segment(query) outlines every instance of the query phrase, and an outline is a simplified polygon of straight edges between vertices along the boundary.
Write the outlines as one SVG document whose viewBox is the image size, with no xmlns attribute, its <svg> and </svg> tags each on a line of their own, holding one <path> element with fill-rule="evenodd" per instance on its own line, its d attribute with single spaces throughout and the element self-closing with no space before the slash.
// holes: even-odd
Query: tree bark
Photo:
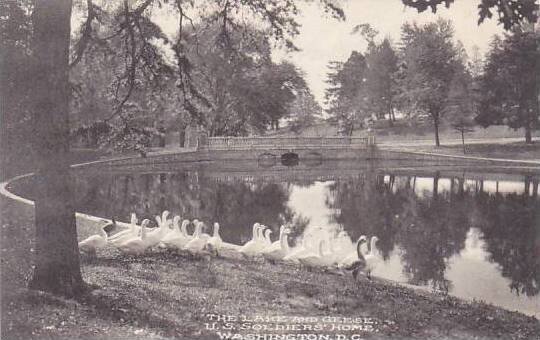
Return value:
<svg viewBox="0 0 540 340">
<path fill-rule="evenodd" d="M 82 279 L 80 268 L 74 207 L 72 205 L 71 181 L 68 162 L 69 144 L 69 131 L 68 110 L 70 93 L 68 81 L 69 61 L 70 24 L 72 0 L 36 1 L 32 17 L 34 30 L 33 44 L 34 70 L 34 89 L 32 121 L 34 136 L 34 147 L 37 157 L 37 192 L 35 205 L 36 240 L 33 275 L 28 287 L 70 297 L 78 295 L 84 291 L 85 285 Z"/>
</svg>

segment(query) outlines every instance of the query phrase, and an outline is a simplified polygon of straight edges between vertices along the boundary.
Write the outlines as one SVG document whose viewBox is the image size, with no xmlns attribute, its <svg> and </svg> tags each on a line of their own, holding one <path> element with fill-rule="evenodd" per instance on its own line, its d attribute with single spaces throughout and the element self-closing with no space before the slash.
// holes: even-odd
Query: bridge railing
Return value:
<svg viewBox="0 0 540 340">
<path fill-rule="evenodd" d="M 304 148 L 364 148 L 369 145 L 374 144 L 374 139 L 367 137 L 209 137 L 206 144 L 208 149 L 215 150 L 246 149 L 291 148 L 289 147 Z"/>
</svg>

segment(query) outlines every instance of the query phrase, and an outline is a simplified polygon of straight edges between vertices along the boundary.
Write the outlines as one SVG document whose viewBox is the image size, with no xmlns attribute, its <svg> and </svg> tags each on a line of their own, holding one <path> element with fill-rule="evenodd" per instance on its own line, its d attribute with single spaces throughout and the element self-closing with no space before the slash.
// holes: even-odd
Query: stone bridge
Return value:
<svg viewBox="0 0 540 340">
<path fill-rule="evenodd" d="M 350 137 L 346 136 L 334 137 L 216 137 L 207 137 L 203 134 L 199 134 L 198 138 L 192 141 L 197 144 L 190 146 L 201 152 L 207 152 L 215 156 L 221 155 L 228 158 L 255 159 L 265 162 L 291 161 L 306 160 L 315 161 L 325 159 L 338 159 L 365 158 L 375 144 L 375 136 L 361 137 Z"/>
</svg>

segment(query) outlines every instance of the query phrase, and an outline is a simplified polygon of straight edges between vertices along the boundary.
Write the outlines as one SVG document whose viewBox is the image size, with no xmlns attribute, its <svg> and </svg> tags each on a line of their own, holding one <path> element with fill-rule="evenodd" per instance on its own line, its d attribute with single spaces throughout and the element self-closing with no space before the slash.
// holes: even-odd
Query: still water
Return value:
<svg viewBox="0 0 540 340">
<path fill-rule="evenodd" d="M 437 168 L 430 169 L 361 167 L 353 164 L 307 168 L 271 168 L 218 164 L 186 166 L 168 164 L 160 169 L 88 171 L 77 170 L 75 174 L 76 202 L 77 211 L 127 221 L 131 212 L 136 212 L 139 218 L 151 218 L 166 209 L 185 218 L 199 218 L 209 225 L 216 220 L 221 226 L 221 236 L 227 242 L 242 244 L 250 239 L 253 222 L 259 222 L 273 229 L 274 240 L 282 223 L 294 229 L 289 242 L 293 245 L 308 234 L 319 233 L 335 239 L 344 230 L 353 241 L 361 235 L 379 236 L 377 247 L 381 260 L 372 275 L 403 283 L 445 292 L 462 298 L 480 300 L 540 318 L 540 193 L 538 177 L 519 174 L 508 175 L 475 169 Z M 32 179 L 17 184 L 16 191 L 27 197 L 34 196 Z M 350 241 L 343 246 L 355 249 Z"/>
</svg>

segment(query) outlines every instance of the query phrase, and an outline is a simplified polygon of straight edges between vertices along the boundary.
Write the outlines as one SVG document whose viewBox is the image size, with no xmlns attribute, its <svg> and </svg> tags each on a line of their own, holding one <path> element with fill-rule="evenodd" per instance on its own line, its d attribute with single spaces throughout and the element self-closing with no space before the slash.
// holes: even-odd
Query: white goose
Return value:
<svg viewBox="0 0 540 340">
<path fill-rule="evenodd" d="M 183 247 L 193 238 L 190 234 L 188 236 L 187 227 L 190 223 L 190 221 L 186 219 L 181 222 L 182 223 L 180 227 L 180 234 L 173 238 L 169 240 L 169 242 L 170 246 L 175 248 L 178 249 L 183 249 Z"/>
<path fill-rule="evenodd" d="M 272 243 L 270 236 L 273 232 L 271 229 L 266 229 L 264 232 L 264 243 L 266 246 L 270 246 Z"/>
<path fill-rule="evenodd" d="M 199 223 L 201 224 L 200 233 L 200 237 L 207 241 L 212 237 L 209 234 L 204 232 L 206 228 L 207 228 L 205 223 L 201 221 Z"/>
<path fill-rule="evenodd" d="M 252 231 L 252 238 L 242 246 L 238 249 L 238 252 L 242 254 L 243 256 L 248 257 L 257 255 L 258 253 L 257 248 L 258 250 L 258 245 L 259 241 L 258 238 L 258 234 L 259 230 L 261 227 L 259 223 L 255 223 L 253 226 Z"/>
<path fill-rule="evenodd" d="M 93 235 L 89 237 L 78 243 L 79 250 L 81 251 L 95 256 L 96 252 L 96 249 L 105 247 L 107 244 L 108 236 L 104 228 L 110 225 L 116 225 L 114 219 L 109 224 L 109 222 L 105 224 L 99 228 L 99 234 Z"/>
<path fill-rule="evenodd" d="M 219 223 L 215 222 L 213 226 L 213 236 L 208 239 L 207 244 L 212 247 L 213 250 L 219 250 L 223 244 L 223 242 L 220 236 L 219 231 L 220 227 Z"/>
<path fill-rule="evenodd" d="M 373 236 L 370 243 L 369 252 L 364 256 L 366 264 L 365 270 L 364 270 L 368 279 L 371 279 L 371 275 L 372 271 L 376 268 L 381 259 L 379 255 L 378 250 L 376 247 L 376 244 L 379 240 L 377 236 Z"/>
<path fill-rule="evenodd" d="M 290 230 L 284 226 L 280 226 L 280 235 L 279 240 L 273 243 L 269 246 L 265 248 L 262 254 L 265 259 L 272 261 L 281 260 L 289 253 L 290 249 L 288 243 L 288 236 L 287 236 L 290 232 Z"/>
<path fill-rule="evenodd" d="M 166 219 L 170 213 L 170 212 L 166 210 L 162 213 L 162 217 L 157 216 L 155 217 L 157 224 L 158 222 L 158 227 L 153 230 L 148 232 L 146 236 L 146 242 L 149 248 L 159 244 L 164 236 L 168 233 L 169 229 L 168 225 L 171 221 Z"/>
<path fill-rule="evenodd" d="M 254 247 L 254 252 L 259 254 L 263 252 L 268 247 L 272 244 L 271 240 L 269 239 L 267 240 L 265 235 L 271 235 L 266 231 L 271 230 L 266 226 L 261 224 L 258 230 L 256 237 L 256 244 Z"/>
<path fill-rule="evenodd" d="M 125 241 L 121 244 L 117 246 L 120 251 L 127 254 L 131 254 L 138 255 L 144 253 L 149 246 L 147 242 L 146 233 L 147 226 L 151 222 L 147 219 L 142 221 L 140 229 L 140 235 L 132 238 Z"/>
<path fill-rule="evenodd" d="M 161 240 L 160 246 L 162 246 L 168 248 L 174 247 L 173 242 L 175 240 L 178 238 L 185 238 L 185 237 L 182 231 L 182 227 L 179 224 L 180 220 L 180 216 L 176 215 L 173 219 L 172 224 L 169 225 L 170 229 L 169 230 L 166 234 Z"/>
<path fill-rule="evenodd" d="M 130 223 L 127 229 L 121 231 L 113 235 L 108 238 L 108 241 L 114 244 L 115 243 L 119 240 L 123 239 L 124 238 L 130 238 L 136 236 L 139 232 L 140 230 L 138 224 L 137 226 L 138 221 L 137 217 L 135 213 L 131 213 L 131 216 Z"/>
<path fill-rule="evenodd" d="M 207 242 L 207 238 L 203 237 L 202 232 L 203 223 L 199 221 L 195 227 L 195 229 L 194 234 L 192 239 L 185 245 L 183 249 L 190 251 L 195 253 L 200 252 L 204 249 Z"/>
</svg>

